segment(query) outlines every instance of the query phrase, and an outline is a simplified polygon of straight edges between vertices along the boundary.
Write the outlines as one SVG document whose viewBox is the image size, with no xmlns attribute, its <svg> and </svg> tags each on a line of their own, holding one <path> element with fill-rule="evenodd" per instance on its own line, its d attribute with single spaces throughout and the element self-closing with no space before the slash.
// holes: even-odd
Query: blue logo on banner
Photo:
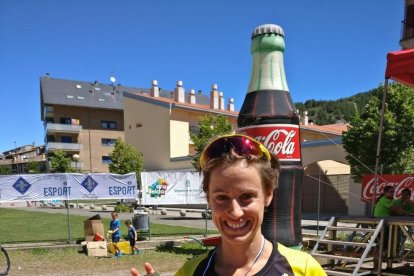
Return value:
<svg viewBox="0 0 414 276">
<path fill-rule="evenodd" d="M 12 185 L 16 190 L 22 194 L 22 195 L 26 193 L 27 191 L 31 186 L 31 184 L 29 183 L 21 177 L 19 177 L 19 179 Z"/>
<path fill-rule="evenodd" d="M 98 184 L 91 176 L 88 176 L 81 184 L 90 194 L 95 188 Z"/>
</svg>

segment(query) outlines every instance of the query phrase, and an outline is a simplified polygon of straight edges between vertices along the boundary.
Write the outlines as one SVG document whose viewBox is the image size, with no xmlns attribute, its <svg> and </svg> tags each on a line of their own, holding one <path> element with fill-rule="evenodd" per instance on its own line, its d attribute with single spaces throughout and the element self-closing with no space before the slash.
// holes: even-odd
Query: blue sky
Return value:
<svg viewBox="0 0 414 276">
<path fill-rule="evenodd" d="M 400 49 L 399 44 L 401 25 L 404 15 L 404 0 L 294 0 L 288 1 L 264 0 L 185 0 L 36 0 L 0 0 L 0 80 L 2 128 L 0 138 L 0 152 L 31 143 L 43 144 L 44 133 L 40 115 L 39 78 L 47 72 L 54 78 L 107 83 L 112 73 L 122 85 L 134 87 L 149 87 L 152 79 L 157 79 L 160 87 L 169 91 L 175 88 L 177 80 L 182 80 L 186 91 L 190 89 L 201 90 L 208 95 L 214 82 L 227 100 L 233 96 L 238 111 L 243 101 L 251 71 L 250 36 L 256 26 L 267 23 L 279 24 L 285 31 L 285 68 L 290 91 L 295 102 L 311 99 L 331 100 L 349 96 L 375 88 L 384 78 L 387 52 Z"/>
</svg>

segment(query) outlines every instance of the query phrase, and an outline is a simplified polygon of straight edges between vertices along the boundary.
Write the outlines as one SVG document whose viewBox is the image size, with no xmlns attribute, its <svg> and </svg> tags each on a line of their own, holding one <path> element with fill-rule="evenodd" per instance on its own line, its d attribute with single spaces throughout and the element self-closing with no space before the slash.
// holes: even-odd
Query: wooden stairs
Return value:
<svg viewBox="0 0 414 276">
<path fill-rule="evenodd" d="M 383 229 L 384 221 L 382 220 L 374 224 L 358 224 L 353 227 L 346 226 L 347 224 L 338 225 L 339 219 L 332 217 L 321 235 L 318 239 L 311 253 L 311 255 L 318 259 L 323 263 L 322 258 L 327 263 L 322 265 L 328 275 L 350 275 L 354 276 L 361 275 L 369 275 L 374 273 L 381 275 L 380 269 L 374 272 L 372 269 L 362 268 L 363 264 L 367 262 L 372 262 L 374 258 L 371 251 L 376 246 L 378 240 L 379 252 L 382 252 L 383 246 L 384 233 Z M 381 254 L 379 254 L 378 263 L 382 263 Z M 344 233 L 346 238 L 343 238 Z"/>
</svg>

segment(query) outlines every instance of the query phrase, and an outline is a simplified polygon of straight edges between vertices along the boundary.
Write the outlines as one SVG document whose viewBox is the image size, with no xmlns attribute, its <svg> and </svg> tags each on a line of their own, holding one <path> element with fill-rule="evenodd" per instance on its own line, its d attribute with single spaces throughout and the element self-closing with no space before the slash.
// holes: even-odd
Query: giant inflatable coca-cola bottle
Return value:
<svg viewBox="0 0 414 276">
<path fill-rule="evenodd" d="M 251 53 L 253 57 L 253 65 L 249 87 L 238 117 L 238 132 L 247 134 L 264 144 L 269 151 L 277 155 L 281 163 L 281 171 L 278 188 L 275 189 L 272 203 L 265 212 L 262 231 L 267 239 L 278 241 L 287 246 L 293 247 L 302 245 L 301 223 L 301 200 L 303 173 L 301 158 L 299 122 L 299 117 L 293 104 L 286 80 L 284 67 L 283 54 L 285 47 L 283 29 L 279 26 L 271 24 L 257 26 L 252 35 Z"/>
</svg>

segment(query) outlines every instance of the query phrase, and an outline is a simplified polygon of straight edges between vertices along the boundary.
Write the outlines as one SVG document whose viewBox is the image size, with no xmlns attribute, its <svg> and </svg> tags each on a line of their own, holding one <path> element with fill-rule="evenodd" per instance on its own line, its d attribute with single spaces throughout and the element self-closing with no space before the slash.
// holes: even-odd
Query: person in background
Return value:
<svg viewBox="0 0 414 276">
<path fill-rule="evenodd" d="M 248 136 L 235 134 L 221 136 L 210 141 L 206 146 L 200 156 L 199 165 L 203 178 L 202 187 L 212 213 L 212 219 L 221 235 L 221 244 L 214 249 L 193 259 L 188 261 L 176 272 L 176 276 L 203 275 L 260 275 L 264 276 L 277 275 L 327 275 L 321 266 L 310 254 L 285 247 L 279 243 L 267 240 L 263 235 L 261 229 L 265 208 L 270 205 L 273 197 L 273 190 L 277 186 L 280 167 L 278 160 L 261 144 Z M 147 275 L 156 275 L 155 269 L 148 263 L 144 264 Z M 131 271 L 131 275 L 136 276 L 140 275 L 134 267 Z"/>
<path fill-rule="evenodd" d="M 400 198 L 393 201 L 393 205 L 390 210 L 391 215 L 396 216 L 410 216 L 414 215 L 414 203 L 411 199 L 411 190 L 408 188 L 406 188 L 401 191 L 401 196 Z M 398 247 L 398 251 L 396 251 L 400 254 L 404 252 L 405 248 L 405 242 L 407 238 L 405 234 L 403 233 L 401 229 L 399 229 L 398 232 L 398 237 L 397 241 Z M 407 230 L 411 235 L 414 233 L 414 229 L 411 225 Z"/>
<path fill-rule="evenodd" d="M 114 248 L 114 257 L 121 257 L 122 255 L 122 253 L 117 244 L 120 240 L 121 234 L 120 226 L 120 222 L 118 219 L 118 213 L 116 212 L 112 212 L 111 215 L 112 219 L 109 226 L 109 230 L 108 232 L 111 236 L 112 241 Z"/>
<path fill-rule="evenodd" d="M 383 192 L 380 197 L 377 198 L 374 209 L 374 217 L 386 217 L 390 216 L 390 209 L 393 205 L 394 197 L 395 190 L 393 186 L 388 185 L 384 188 Z M 389 228 L 388 226 L 384 226 L 384 230 L 383 249 L 382 253 L 384 258 L 387 251 L 388 246 Z M 379 265 L 378 261 L 379 253 L 379 245 L 374 247 L 372 253 L 374 257 L 374 262 L 373 260 L 374 266 L 374 270 L 377 270 Z"/>
<path fill-rule="evenodd" d="M 131 220 L 126 220 L 125 223 L 128 229 L 128 237 L 131 250 L 131 255 L 138 254 L 140 253 L 140 251 L 136 245 L 137 235 L 136 230 L 132 224 Z"/>
<path fill-rule="evenodd" d="M 393 215 L 414 215 L 414 203 L 411 199 L 411 190 L 408 188 L 406 188 L 401 191 L 401 198 L 394 200 L 390 210 L 390 214 Z"/>
<path fill-rule="evenodd" d="M 410 199 L 411 193 L 409 189 L 405 189 L 402 191 L 402 195 L 401 199 L 394 200 L 395 188 L 389 185 L 384 188 L 383 194 L 377 199 L 375 206 L 374 213 L 374 217 L 385 217 L 399 215 L 414 215 L 412 208 L 414 209 L 413 203 Z M 382 253 L 384 258 L 388 248 L 389 227 L 385 225 L 384 230 L 383 251 Z M 379 249 L 377 245 L 373 251 L 373 256 L 379 256 Z M 378 258 L 374 258 L 374 268 L 377 269 L 378 267 Z M 398 237 L 398 243 L 401 244 L 400 239 L 402 238 Z"/>
<path fill-rule="evenodd" d="M 390 216 L 390 209 L 392 205 L 393 207 L 394 201 L 394 195 L 395 191 L 394 187 L 389 185 L 384 188 L 383 193 L 376 201 L 374 211 L 374 217 L 385 217 Z"/>
</svg>

